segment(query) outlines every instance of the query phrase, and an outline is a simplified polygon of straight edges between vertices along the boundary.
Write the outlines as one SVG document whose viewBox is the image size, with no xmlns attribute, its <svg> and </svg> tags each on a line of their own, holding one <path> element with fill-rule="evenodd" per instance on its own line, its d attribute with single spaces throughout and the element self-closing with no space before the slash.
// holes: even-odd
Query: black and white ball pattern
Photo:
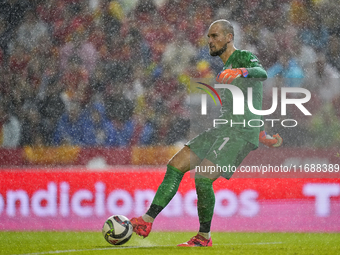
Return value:
<svg viewBox="0 0 340 255">
<path fill-rule="evenodd" d="M 104 237 L 107 242 L 113 245 L 121 245 L 127 242 L 131 237 L 133 232 L 133 228 L 131 223 L 128 218 L 122 215 L 111 215 L 105 222 L 102 229 L 102 233 Z"/>
</svg>

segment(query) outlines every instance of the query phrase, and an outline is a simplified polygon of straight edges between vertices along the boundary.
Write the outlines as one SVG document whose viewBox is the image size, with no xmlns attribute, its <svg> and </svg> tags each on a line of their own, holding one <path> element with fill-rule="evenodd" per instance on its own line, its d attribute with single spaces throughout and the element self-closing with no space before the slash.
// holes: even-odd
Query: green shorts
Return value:
<svg viewBox="0 0 340 255">
<path fill-rule="evenodd" d="M 221 172 L 221 176 L 227 179 L 230 179 L 232 175 L 243 160 L 251 151 L 257 148 L 257 146 L 241 138 L 235 134 L 228 136 L 220 132 L 216 129 L 209 129 L 200 134 L 191 140 L 186 144 L 190 149 L 193 152 L 201 159 L 207 159 L 212 162 L 218 167 Z"/>
</svg>

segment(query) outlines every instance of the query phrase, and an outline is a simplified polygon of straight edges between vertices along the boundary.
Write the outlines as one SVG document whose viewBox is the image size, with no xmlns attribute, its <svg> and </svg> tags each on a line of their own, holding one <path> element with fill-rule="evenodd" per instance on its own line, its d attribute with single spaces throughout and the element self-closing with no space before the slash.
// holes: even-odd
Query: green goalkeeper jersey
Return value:
<svg viewBox="0 0 340 255">
<path fill-rule="evenodd" d="M 241 50 L 235 50 L 225 64 L 223 70 L 233 68 L 246 68 L 248 72 L 248 76 L 235 79 L 231 84 L 236 86 L 242 90 L 244 97 L 244 115 L 233 115 L 233 97 L 231 91 L 228 89 L 224 89 L 221 96 L 222 104 L 221 110 L 222 114 L 221 118 L 228 120 L 230 122 L 225 125 L 217 125 L 218 128 L 222 128 L 230 134 L 231 133 L 239 136 L 257 146 L 259 142 L 259 135 L 260 129 L 264 131 L 264 127 L 250 127 L 253 126 L 260 126 L 260 121 L 252 121 L 248 123 L 249 120 L 257 120 L 262 119 L 262 117 L 251 112 L 248 106 L 248 87 L 252 87 L 253 101 L 253 107 L 258 110 L 262 110 L 263 85 L 262 81 L 267 78 L 267 74 L 256 56 L 249 51 Z"/>
</svg>

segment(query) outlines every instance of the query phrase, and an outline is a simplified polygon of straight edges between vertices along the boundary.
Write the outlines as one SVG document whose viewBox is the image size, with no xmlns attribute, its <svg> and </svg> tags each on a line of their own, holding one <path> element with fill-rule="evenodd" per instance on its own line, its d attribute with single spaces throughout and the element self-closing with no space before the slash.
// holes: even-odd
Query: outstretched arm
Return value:
<svg viewBox="0 0 340 255">
<path fill-rule="evenodd" d="M 259 79 L 264 80 L 267 78 L 267 74 L 265 70 L 261 67 L 251 67 L 249 68 L 243 68 L 227 69 L 219 73 L 216 78 L 216 81 L 220 83 L 226 84 L 230 84 L 234 79 L 239 77 L 250 78 L 255 78 Z"/>
</svg>

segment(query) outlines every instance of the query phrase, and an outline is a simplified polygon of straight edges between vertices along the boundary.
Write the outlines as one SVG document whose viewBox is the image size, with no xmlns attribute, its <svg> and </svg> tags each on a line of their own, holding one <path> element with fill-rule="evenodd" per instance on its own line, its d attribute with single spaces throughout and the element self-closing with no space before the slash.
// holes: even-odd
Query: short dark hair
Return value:
<svg viewBox="0 0 340 255">
<path fill-rule="evenodd" d="M 233 36 L 234 38 L 234 29 L 231 23 L 227 20 L 223 19 L 221 19 L 214 21 L 210 26 L 210 27 L 215 24 L 220 24 L 225 35 L 229 33 L 231 33 Z"/>
</svg>

